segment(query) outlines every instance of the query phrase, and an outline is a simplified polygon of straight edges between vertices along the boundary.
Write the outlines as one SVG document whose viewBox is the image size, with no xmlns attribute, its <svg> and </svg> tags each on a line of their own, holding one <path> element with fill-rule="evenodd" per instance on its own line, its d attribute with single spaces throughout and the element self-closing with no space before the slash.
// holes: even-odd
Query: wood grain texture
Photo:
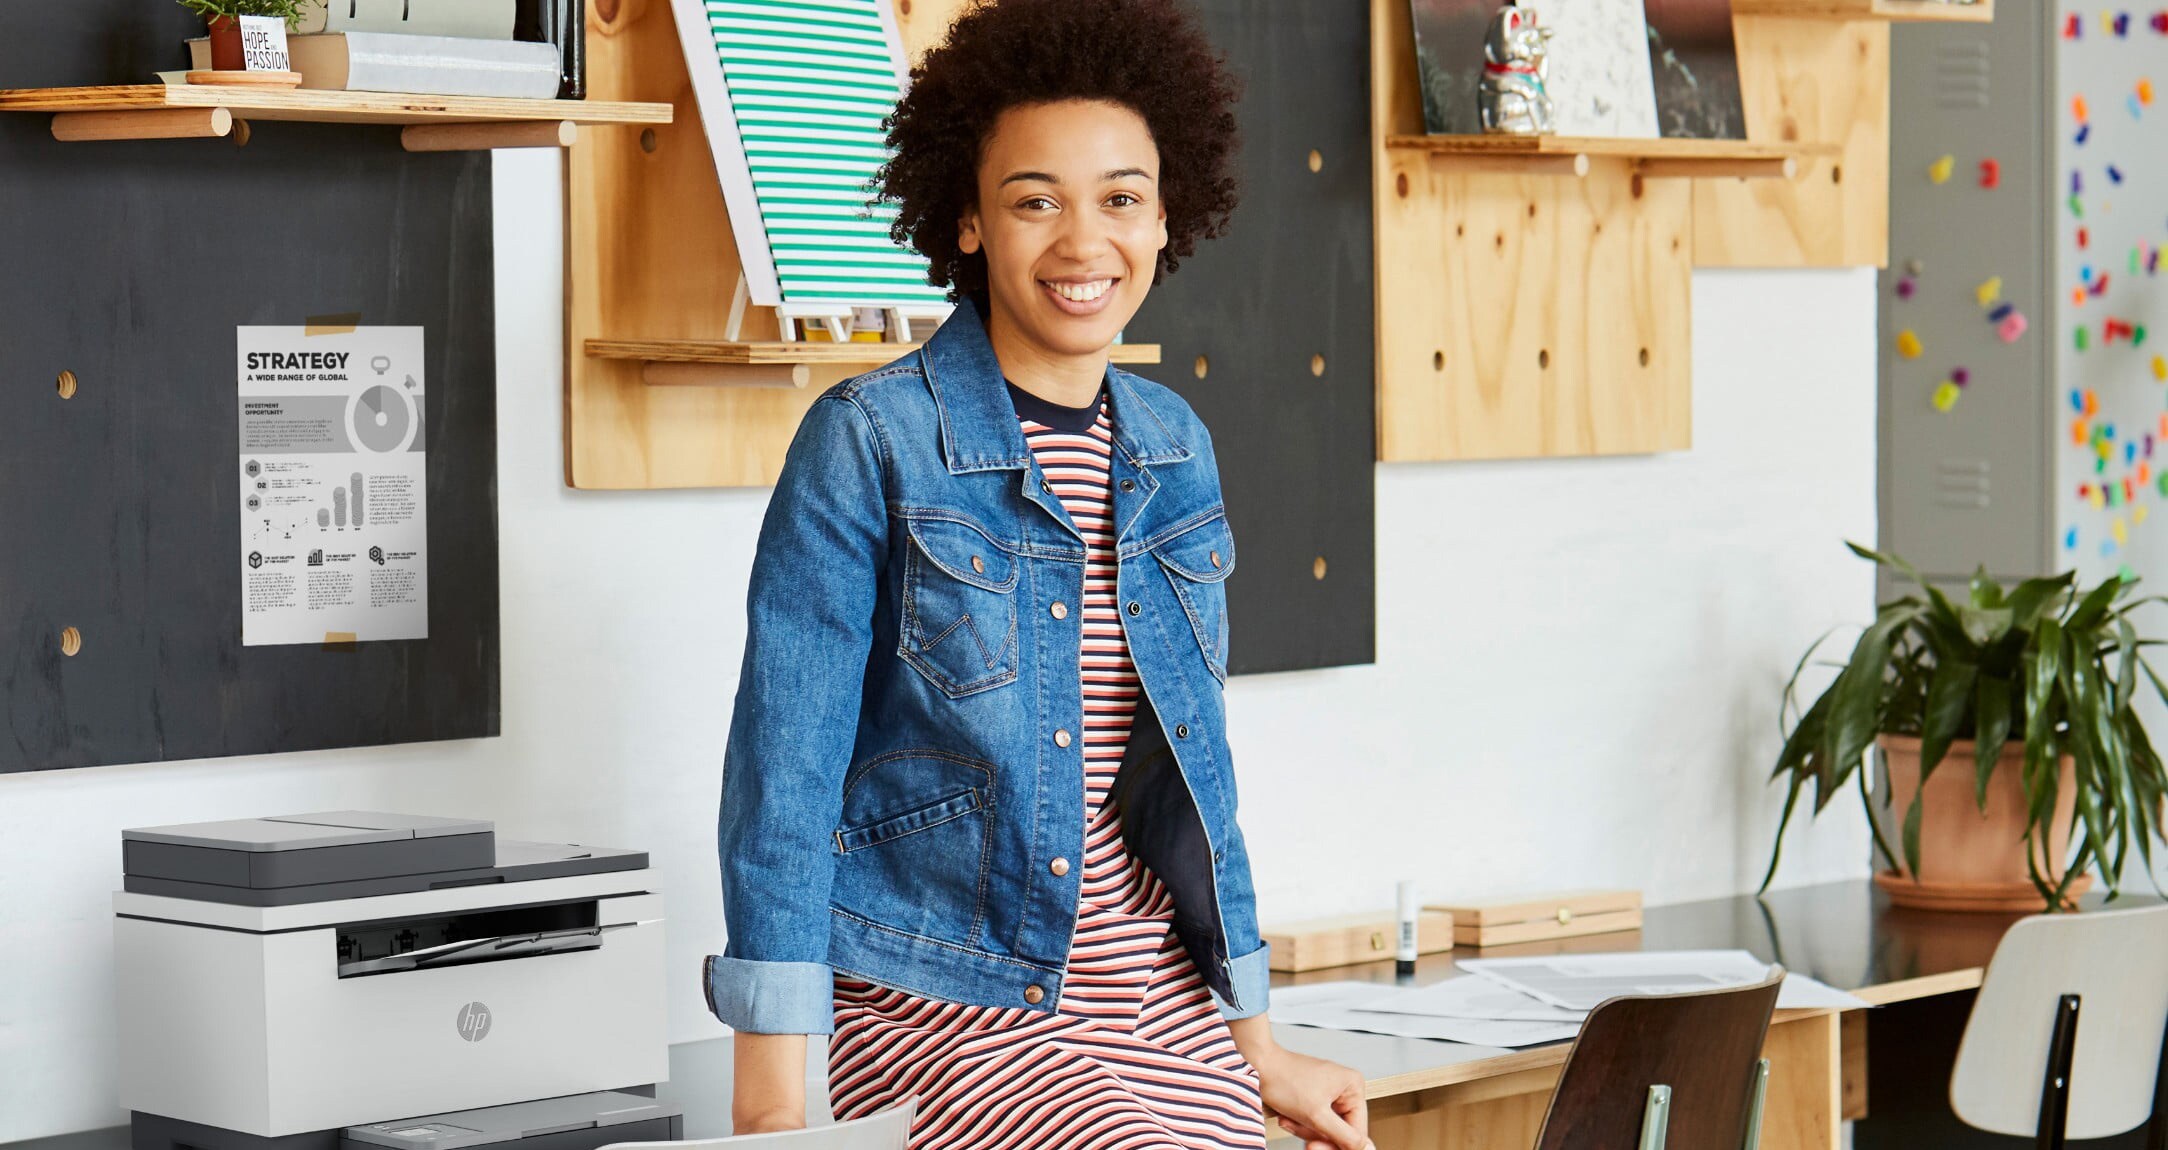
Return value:
<svg viewBox="0 0 2168 1150">
<path fill-rule="evenodd" d="M 1834 21 L 1825 18 L 1739 14 L 1734 19 L 1748 131 L 1754 138 L 1803 145 L 1798 175 L 1788 179 L 1701 179 L 1694 183 L 1694 263 L 1701 267 L 1824 267 L 1886 264 L 1888 229 L 1889 25 L 1879 20 Z"/>
<path fill-rule="evenodd" d="M 588 339 L 584 354 L 601 358 L 664 362 L 730 364 L 842 364 L 879 366 L 920 349 L 920 343 L 791 341 L 739 342 L 694 340 L 637 340 Z M 1161 360 L 1161 348 L 1148 344 L 1124 344 L 1115 346 L 1109 359 L 1118 364 L 1158 364 Z"/>
<path fill-rule="evenodd" d="M 1852 1010 L 1839 1015 L 1840 1077 L 1840 1116 L 1843 1121 L 1857 1121 L 1868 1116 L 1869 1093 L 1868 1039 L 1869 1011 Z"/>
<path fill-rule="evenodd" d="M 1691 185 L 1685 181 L 1639 180 L 1623 155 L 1593 157 L 1588 175 L 1580 180 L 1474 171 L 1426 148 L 1389 146 L 1387 140 L 1420 135 L 1421 114 L 1409 12 L 1401 0 L 1372 0 L 1374 190 L 1376 221 L 1379 458 L 1387 462 L 1624 454 L 1686 449 L 1690 444 Z"/>
<path fill-rule="evenodd" d="M 591 133 L 569 151 L 566 184 L 567 351 L 564 435 L 567 485 L 577 488 L 618 489 L 771 485 L 804 412 L 826 388 L 868 366 L 864 358 L 819 363 L 805 388 L 649 387 L 641 379 L 643 356 L 618 357 L 623 348 L 683 342 L 721 346 L 740 262 L 668 3 L 663 0 L 610 0 L 589 7 L 587 49 L 590 99 L 654 102 L 673 106 L 675 119 L 655 128 L 651 152 L 636 133 Z M 960 0 L 914 0 L 901 25 L 907 45 L 922 45 L 961 8 Z M 779 334 L 771 309 L 751 308 L 740 334 L 749 345 L 776 341 Z M 592 340 L 614 350 L 607 356 L 587 353 Z"/>
<path fill-rule="evenodd" d="M 1270 970 L 1300 972 L 1392 958 L 1396 953 L 1398 924 L 1394 911 L 1389 910 L 1288 923 L 1265 927 L 1261 937 L 1270 947 Z M 1453 950 L 1455 920 L 1450 913 L 1426 909 L 1417 915 L 1417 953 L 1426 954 Z"/>
<path fill-rule="evenodd" d="M 1797 16 L 1844 20 L 1870 19 L 1888 22 L 1991 22 L 1994 14 L 1994 0 L 1982 0 L 1969 4 L 1948 2 L 1944 0 L 1733 0 L 1734 13 Z"/>
<path fill-rule="evenodd" d="M 1390 149 L 1420 151 L 1438 155 L 1484 155 L 1499 156 L 1580 154 L 1637 158 L 1664 158 L 1713 160 L 1753 160 L 1778 159 L 1822 150 L 1812 143 L 1770 144 L 1747 140 L 1550 136 L 1397 134 L 1386 137 L 1385 146 Z"/>
<path fill-rule="evenodd" d="M 391 124 L 542 120 L 568 120 L 582 124 L 665 124 L 671 115 L 668 105 L 597 100 L 571 101 L 309 90 L 156 84 L 0 90 L 0 111 L 37 112 L 120 111 L 171 108 L 223 108 L 249 119 Z"/>
</svg>

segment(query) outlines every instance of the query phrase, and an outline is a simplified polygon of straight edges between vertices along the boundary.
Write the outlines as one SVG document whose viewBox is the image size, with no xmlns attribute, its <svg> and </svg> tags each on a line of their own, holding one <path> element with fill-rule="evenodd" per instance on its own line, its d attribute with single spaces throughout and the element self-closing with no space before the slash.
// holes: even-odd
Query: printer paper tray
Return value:
<svg viewBox="0 0 2168 1150">
<path fill-rule="evenodd" d="M 460 964 L 503 960 L 600 948 L 605 934 L 635 924 L 624 923 L 609 925 L 461 940 L 387 956 L 339 963 L 338 978 L 398 972 Z"/>
</svg>

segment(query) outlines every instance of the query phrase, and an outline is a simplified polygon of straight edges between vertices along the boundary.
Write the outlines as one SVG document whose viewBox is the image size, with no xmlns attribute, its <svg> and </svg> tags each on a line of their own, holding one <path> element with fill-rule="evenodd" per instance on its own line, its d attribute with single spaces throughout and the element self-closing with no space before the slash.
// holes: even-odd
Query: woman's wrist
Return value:
<svg viewBox="0 0 2168 1150">
<path fill-rule="evenodd" d="M 1239 1052 L 1253 1068 L 1270 1061 L 1281 1049 L 1272 1033 L 1267 1015 L 1262 1013 L 1228 1021 L 1229 1032 Z"/>
</svg>

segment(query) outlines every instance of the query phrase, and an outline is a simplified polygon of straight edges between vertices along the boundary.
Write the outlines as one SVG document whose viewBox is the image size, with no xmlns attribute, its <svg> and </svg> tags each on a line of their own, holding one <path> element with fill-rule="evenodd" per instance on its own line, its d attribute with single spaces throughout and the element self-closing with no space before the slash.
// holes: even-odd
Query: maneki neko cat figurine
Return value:
<svg viewBox="0 0 2168 1150">
<path fill-rule="evenodd" d="M 1483 132 L 1491 134 L 1545 135 L 1555 132 L 1554 104 L 1545 87 L 1547 44 L 1553 30 L 1540 26 L 1537 12 L 1508 0 L 1491 19 L 1484 41 L 1484 70 L 1479 86 L 1479 110 Z"/>
</svg>

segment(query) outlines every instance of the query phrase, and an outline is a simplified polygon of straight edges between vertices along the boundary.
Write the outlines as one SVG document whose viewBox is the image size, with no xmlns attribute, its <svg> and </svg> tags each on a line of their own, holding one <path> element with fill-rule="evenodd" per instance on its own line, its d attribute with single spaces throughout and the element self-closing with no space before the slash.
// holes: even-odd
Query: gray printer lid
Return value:
<svg viewBox="0 0 2168 1150">
<path fill-rule="evenodd" d="M 344 1139 L 402 1150 L 448 1150 L 510 1142 L 562 1131 L 609 1126 L 681 1114 L 681 1107 L 638 1095 L 607 1090 L 345 1128 Z"/>
<path fill-rule="evenodd" d="M 282 851 L 465 834 L 494 832 L 493 821 L 349 810 L 124 829 L 123 839 L 256 852 Z"/>
</svg>

